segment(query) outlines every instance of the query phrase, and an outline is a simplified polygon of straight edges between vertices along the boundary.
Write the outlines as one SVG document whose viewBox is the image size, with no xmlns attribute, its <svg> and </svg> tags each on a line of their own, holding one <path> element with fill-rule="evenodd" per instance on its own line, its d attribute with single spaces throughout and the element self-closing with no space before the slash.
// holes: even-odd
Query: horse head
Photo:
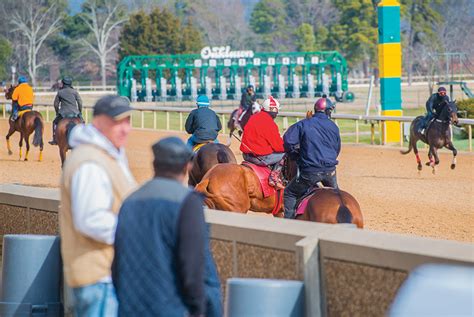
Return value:
<svg viewBox="0 0 474 317">
<path fill-rule="evenodd" d="M 254 101 L 252 105 L 252 114 L 255 114 L 260 112 L 262 108 L 262 104 L 261 106 L 258 102 Z"/>
<path fill-rule="evenodd" d="M 450 122 L 454 124 L 454 125 L 458 125 L 459 120 L 458 119 L 457 113 L 458 111 L 456 103 L 456 100 L 452 101 L 449 101 L 446 106 L 449 116 Z"/>
<path fill-rule="evenodd" d="M 9 87 L 5 87 L 4 91 L 5 95 L 5 97 L 7 100 L 11 100 L 12 98 L 12 96 L 14 89 L 17 87 L 10 84 L 10 86 Z"/>
</svg>

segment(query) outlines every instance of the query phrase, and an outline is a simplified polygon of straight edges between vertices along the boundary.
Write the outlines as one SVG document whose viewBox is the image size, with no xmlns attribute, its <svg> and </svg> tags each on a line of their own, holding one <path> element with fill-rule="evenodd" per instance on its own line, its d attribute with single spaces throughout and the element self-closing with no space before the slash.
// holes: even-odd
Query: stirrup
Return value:
<svg viewBox="0 0 474 317">
<path fill-rule="evenodd" d="M 57 142 L 54 140 L 52 140 L 47 142 L 51 145 L 57 145 Z"/>
</svg>

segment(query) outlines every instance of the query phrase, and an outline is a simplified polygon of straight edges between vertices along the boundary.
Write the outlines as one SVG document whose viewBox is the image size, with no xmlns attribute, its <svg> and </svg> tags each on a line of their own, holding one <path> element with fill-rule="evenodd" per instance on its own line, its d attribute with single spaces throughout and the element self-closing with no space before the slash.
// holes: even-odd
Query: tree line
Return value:
<svg viewBox="0 0 474 317">
<path fill-rule="evenodd" d="M 53 82 L 62 76 L 69 75 L 80 81 L 101 81 L 103 85 L 114 78 L 116 65 L 123 56 L 139 54 L 179 54 L 198 53 L 204 45 L 231 45 L 233 49 L 241 49 L 268 52 L 337 50 L 347 58 L 351 73 L 367 76 L 377 68 L 377 5 L 380 0 L 157 0 L 84 0 L 79 12 L 71 13 L 68 8 L 68 0 L 2 0 L 0 26 L 3 31 L 0 36 L 0 80 L 10 80 L 10 65 L 15 65 L 20 74 L 28 75 L 34 85 L 40 82 Z M 424 74 L 430 71 L 433 58 L 438 53 L 457 51 L 466 53 L 471 58 L 474 53 L 474 32 L 470 32 L 474 27 L 470 0 L 401 0 L 403 61 L 404 72 L 410 76 Z"/>
</svg>

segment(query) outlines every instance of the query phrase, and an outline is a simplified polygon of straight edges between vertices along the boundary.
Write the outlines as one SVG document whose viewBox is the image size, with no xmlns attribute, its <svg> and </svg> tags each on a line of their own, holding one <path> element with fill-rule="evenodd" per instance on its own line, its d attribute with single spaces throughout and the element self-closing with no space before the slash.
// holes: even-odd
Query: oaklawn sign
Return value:
<svg viewBox="0 0 474 317">
<path fill-rule="evenodd" d="M 230 46 L 225 46 L 215 47 L 205 46 L 201 51 L 201 55 L 202 59 L 215 59 L 238 58 L 251 58 L 254 56 L 254 52 L 250 50 L 244 51 L 231 51 L 231 50 Z"/>
</svg>

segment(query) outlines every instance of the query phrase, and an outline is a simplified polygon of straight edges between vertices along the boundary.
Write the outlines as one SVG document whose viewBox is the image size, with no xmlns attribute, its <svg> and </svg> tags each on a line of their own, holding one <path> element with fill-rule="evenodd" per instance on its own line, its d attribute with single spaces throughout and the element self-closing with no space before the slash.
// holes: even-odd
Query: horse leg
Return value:
<svg viewBox="0 0 474 317">
<path fill-rule="evenodd" d="M 9 155 L 12 155 L 13 153 L 11 149 L 11 147 L 10 140 L 9 140 L 11 136 L 15 131 L 14 125 L 10 124 L 10 127 L 7 135 L 6 136 L 6 140 L 8 152 Z"/>
<path fill-rule="evenodd" d="M 457 150 L 454 146 L 452 142 L 450 142 L 446 145 L 446 149 L 447 148 L 453 152 L 453 157 L 451 167 L 451 169 L 455 169 L 456 165 L 456 162 Z"/>
<path fill-rule="evenodd" d="M 28 157 L 30 149 L 29 139 L 29 135 L 27 135 L 27 132 L 24 137 L 25 142 L 26 146 L 26 152 L 25 156 L 24 161 L 28 161 Z"/>
<path fill-rule="evenodd" d="M 66 157 L 67 147 L 63 147 L 59 146 L 59 151 L 61 162 L 61 167 L 63 167 L 64 163 Z"/>
<path fill-rule="evenodd" d="M 432 173 L 435 174 L 436 172 L 435 165 L 436 167 L 434 157 L 438 156 L 434 153 L 436 153 L 436 150 L 434 146 L 430 145 L 429 154 L 428 153 L 429 159 L 429 166 L 433 167 L 432 168 Z M 439 162 L 439 159 L 438 160 Z"/>
<path fill-rule="evenodd" d="M 422 166 L 421 159 L 420 159 L 417 146 L 416 141 L 413 144 L 413 150 L 415 154 L 416 158 L 418 171 L 421 171 L 422 170 Z"/>
<path fill-rule="evenodd" d="M 24 136 L 23 138 L 23 134 L 22 132 L 20 136 L 19 147 L 19 160 L 23 159 L 22 158 L 22 152 L 23 140 Z"/>
</svg>

